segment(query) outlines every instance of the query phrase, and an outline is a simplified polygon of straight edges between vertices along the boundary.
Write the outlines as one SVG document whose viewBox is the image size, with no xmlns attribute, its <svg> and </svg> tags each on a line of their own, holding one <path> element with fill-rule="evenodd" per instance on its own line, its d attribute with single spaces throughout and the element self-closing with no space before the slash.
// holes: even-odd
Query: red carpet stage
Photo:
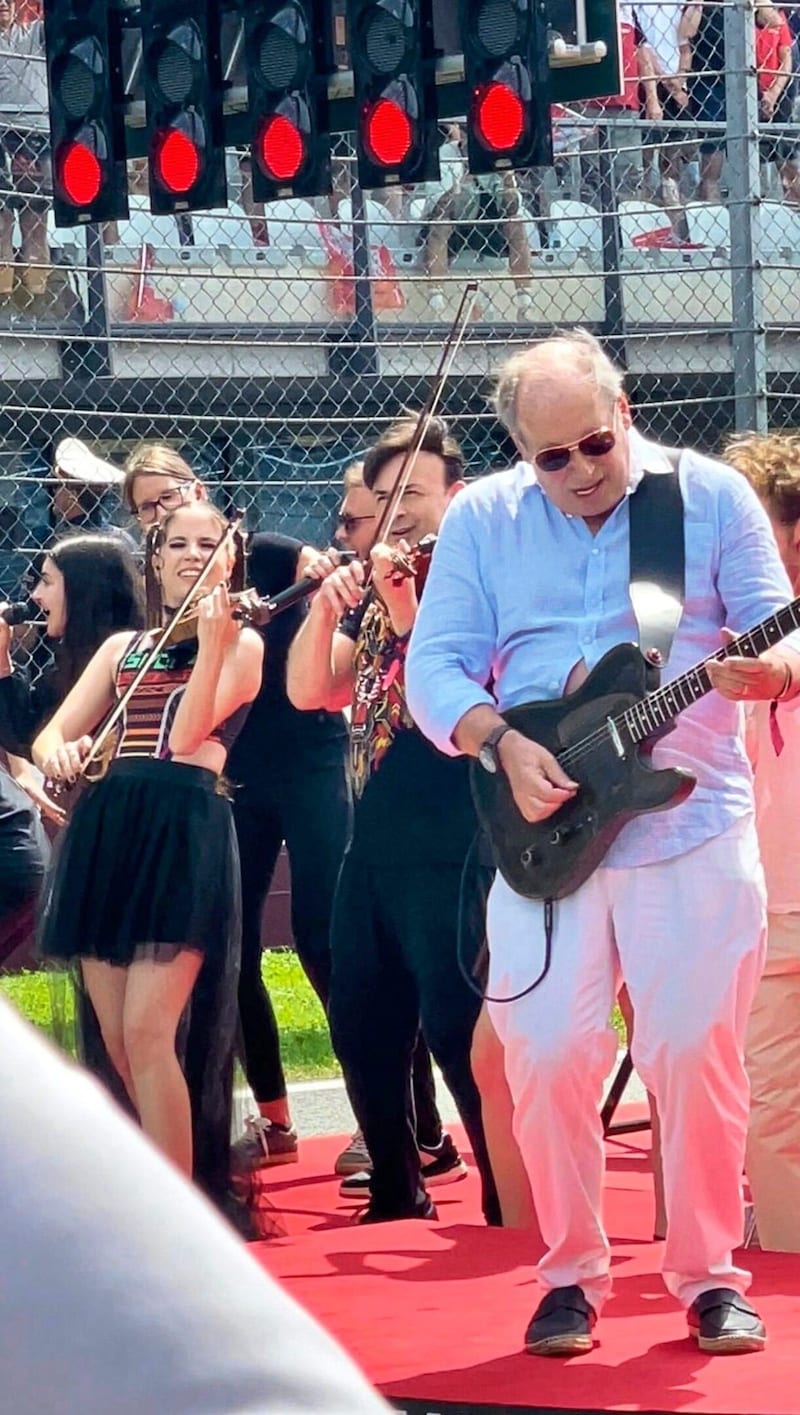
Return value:
<svg viewBox="0 0 800 1415">
<path fill-rule="evenodd" d="M 414 1415 L 500 1415 L 500 1411 L 616 1410 L 650 1412 L 695 1411 L 718 1415 L 791 1415 L 800 1412 L 800 1257 L 749 1252 L 742 1259 L 754 1272 L 753 1295 L 770 1329 L 767 1352 L 739 1357 L 704 1357 L 686 1337 L 684 1317 L 662 1286 L 658 1273 L 662 1245 L 652 1243 L 652 1200 L 645 1137 L 635 1135 L 610 1140 L 605 1216 L 613 1244 L 614 1294 L 597 1329 L 599 1341 L 593 1353 L 570 1361 L 529 1357 L 521 1349 L 525 1328 L 538 1299 L 529 1238 L 523 1233 L 479 1227 L 478 1190 L 473 1170 L 466 1181 L 433 1190 L 440 1221 L 357 1227 L 350 1222 L 354 1208 L 339 1199 L 331 1165 L 343 1142 L 340 1138 L 303 1141 L 301 1163 L 269 1171 L 266 1192 L 286 1235 L 252 1248 L 270 1272 L 340 1340 L 393 1405 Z"/>
</svg>

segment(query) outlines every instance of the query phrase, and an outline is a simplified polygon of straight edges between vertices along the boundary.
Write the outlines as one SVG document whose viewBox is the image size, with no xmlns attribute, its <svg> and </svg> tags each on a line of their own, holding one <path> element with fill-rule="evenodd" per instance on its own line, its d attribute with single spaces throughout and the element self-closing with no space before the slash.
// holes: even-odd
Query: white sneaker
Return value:
<svg viewBox="0 0 800 1415">
<path fill-rule="evenodd" d="M 518 318 L 525 320 L 533 318 L 534 306 L 533 298 L 528 290 L 523 289 L 516 292 L 516 305 Z"/>
<path fill-rule="evenodd" d="M 431 312 L 438 315 L 446 313 L 446 302 L 445 297 L 441 289 L 435 288 L 430 294 L 428 302 Z"/>
</svg>

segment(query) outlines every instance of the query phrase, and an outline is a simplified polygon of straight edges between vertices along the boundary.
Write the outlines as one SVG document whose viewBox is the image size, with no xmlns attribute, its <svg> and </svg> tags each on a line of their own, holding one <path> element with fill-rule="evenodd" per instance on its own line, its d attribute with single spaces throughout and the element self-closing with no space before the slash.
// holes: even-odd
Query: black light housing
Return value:
<svg viewBox="0 0 800 1415">
<path fill-rule="evenodd" d="M 469 170 L 474 174 L 552 164 L 553 159 L 550 114 L 550 77 L 548 55 L 548 17 L 546 0 L 460 0 L 465 77 L 468 93 L 467 133 Z"/>
<path fill-rule="evenodd" d="M 147 128 L 151 211 L 160 214 L 224 207 L 227 201 L 223 115 L 223 86 L 220 47 L 220 0 L 142 0 L 143 79 Z"/>
<path fill-rule="evenodd" d="M 110 0 L 44 0 L 45 37 L 54 191 L 54 214 L 57 227 L 68 227 L 91 222 L 125 219 L 128 215 L 124 120 L 125 99 L 122 76 L 120 11 Z"/>
<path fill-rule="evenodd" d="M 250 0 L 245 9 L 245 53 L 251 133 L 251 155 L 253 194 L 258 201 L 285 196 L 315 196 L 331 192 L 331 173 L 327 86 L 332 63 L 324 0 Z"/>
<path fill-rule="evenodd" d="M 431 0 L 347 0 L 347 25 L 357 117 L 356 141 L 359 185 L 368 189 L 439 179 L 439 165 L 432 9 Z"/>
</svg>

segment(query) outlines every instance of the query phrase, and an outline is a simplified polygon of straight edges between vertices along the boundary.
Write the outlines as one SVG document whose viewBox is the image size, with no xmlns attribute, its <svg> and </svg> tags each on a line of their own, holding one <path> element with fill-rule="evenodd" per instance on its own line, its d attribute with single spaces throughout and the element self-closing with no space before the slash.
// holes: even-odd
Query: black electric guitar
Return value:
<svg viewBox="0 0 800 1415">
<path fill-rule="evenodd" d="M 660 687 L 660 672 L 634 644 L 620 644 L 605 654 L 577 691 L 561 699 L 519 705 L 503 713 L 505 722 L 549 750 L 580 788 L 572 799 L 546 820 L 532 825 L 518 811 L 505 774 L 488 772 L 475 761 L 472 765 L 472 791 L 479 819 L 490 838 L 497 867 L 511 888 L 528 899 L 561 899 L 576 890 L 598 866 L 624 825 L 638 814 L 668 809 L 685 800 L 697 782 L 690 772 L 680 768 L 655 770 L 646 760 L 655 741 L 673 729 L 676 717 L 712 689 L 704 662 Z M 800 626 L 800 597 L 710 657 L 719 661 L 731 655 L 755 657 Z"/>
</svg>

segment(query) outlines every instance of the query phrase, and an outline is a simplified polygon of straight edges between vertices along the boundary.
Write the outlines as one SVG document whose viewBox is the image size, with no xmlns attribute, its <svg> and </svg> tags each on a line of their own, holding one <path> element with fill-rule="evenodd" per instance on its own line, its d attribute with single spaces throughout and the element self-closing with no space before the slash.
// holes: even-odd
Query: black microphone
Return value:
<svg viewBox="0 0 800 1415">
<path fill-rule="evenodd" d="M 275 616 L 299 603 L 320 588 L 324 581 L 316 578 L 307 577 L 269 598 L 262 598 L 254 609 L 247 609 L 246 617 L 250 623 L 262 627 L 269 623 Z M 356 559 L 356 552 L 351 550 L 336 550 L 340 564 L 349 563 Z"/>
<path fill-rule="evenodd" d="M 37 607 L 30 601 L 19 601 L 6 604 L 0 611 L 0 618 L 10 626 L 16 626 L 34 620 L 37 612 Z"/>
</svg>

